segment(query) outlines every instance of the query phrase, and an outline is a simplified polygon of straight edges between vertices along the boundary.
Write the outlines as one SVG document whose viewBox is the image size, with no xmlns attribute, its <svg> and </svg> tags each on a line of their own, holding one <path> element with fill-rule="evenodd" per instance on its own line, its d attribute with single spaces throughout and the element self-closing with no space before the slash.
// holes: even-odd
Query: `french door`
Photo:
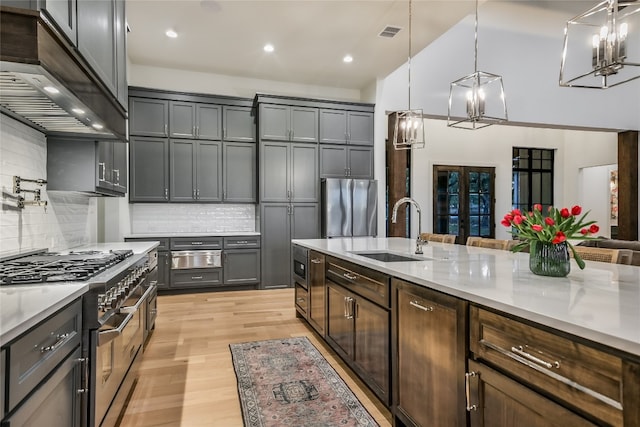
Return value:
<svg viewBox="0 0 640 427">
<path fill-rule="evenodd" d="M 434 199 L 433 226 L 434 233 L 458 235 L 456 242 L 464 245 L 468 236 L 477 236 L 495 238 L 495 167 L 444 166 L 434 165 L 433 194 Z"/>
</svg>

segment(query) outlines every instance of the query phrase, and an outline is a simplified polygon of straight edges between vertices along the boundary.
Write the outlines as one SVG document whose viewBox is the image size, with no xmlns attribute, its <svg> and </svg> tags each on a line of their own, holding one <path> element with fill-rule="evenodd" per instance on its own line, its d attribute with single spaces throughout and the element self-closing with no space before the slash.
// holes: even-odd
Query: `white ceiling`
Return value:
<svg viewBox="0 0 640 427">
<path fill-rule="evenodd" d="M 259 0 L 127 0 L 127 17 L 131 32 L 128 39 L 129 60 L 134 64 L 295 83 L 351 89 L 362 89 L 380 77 L 384 77 L 407 61 L 409 45 L 409 2 L 405 0 L 289 0 L 281 1 Z M 572 0 L 556 1 L 491 0 L 486 6 L 480 8 L 480 25 L 504 26 L 506 30 L 529 31 L 538 34 L 551 31 L 562 31 L 563 22 L 593 5 L 595 1 Z M 474 12 L 475 4 L 473 0 L 412 0 L 411 48 L 413 56 L 462 19 Z M 383 38 L 378 35 L 387 24 L 404 28 L 393 38 Z M 175 39 L 166 38 L 165 31 L 171 28 L 180 35 Z M 273 43 L 275 51 L 269 54 L 263 51 L 265 43 Z M 342 63 L 342 59 L 347 53 L 355 57 L 351 64 Z"/>
</svg>

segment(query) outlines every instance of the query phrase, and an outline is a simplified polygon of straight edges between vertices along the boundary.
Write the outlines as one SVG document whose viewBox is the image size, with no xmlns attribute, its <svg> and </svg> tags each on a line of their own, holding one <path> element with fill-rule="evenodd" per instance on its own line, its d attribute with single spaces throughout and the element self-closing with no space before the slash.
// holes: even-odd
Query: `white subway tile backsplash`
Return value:
<svg viewBox="0 0 640 427">
<path fill-rule="evenodd" d="M 46 178 L 46 139 L 43 134 L 5 115 L 0 115 L 0 185 L 2 192 L 0 215 L 0 255 L 18 251 L 46 248 L 57 250 L 79 245 L 95 242 L 97 223 L 96 199 L 72 193 L 46 192 L 46 185 L 42 188 L 42 199 L 49 201 L 46 210 L 42 207 L 28 206 L 23 209 L 16 208 L 16 202 L 13 196 L 13 175 L 31 179 Z M 24 188 L 32 189 L 38 188 L 35 184 L 24 183 Z M 25 198 L 29 200 L 33 198 L 33 194 L 25 193 Z"/>
<path fill-rule="evenodd" d="M 170 233 L 183 232 L 187 233 L 198 232 L 208 233 L 225 232 L 254 232 L 256 227 L 256 205 L 240 204 L 236 205 L 222 204 L 145 204 L 137 203 L 132 205 L 131 231 L 134 234 Z"/>
</svg>

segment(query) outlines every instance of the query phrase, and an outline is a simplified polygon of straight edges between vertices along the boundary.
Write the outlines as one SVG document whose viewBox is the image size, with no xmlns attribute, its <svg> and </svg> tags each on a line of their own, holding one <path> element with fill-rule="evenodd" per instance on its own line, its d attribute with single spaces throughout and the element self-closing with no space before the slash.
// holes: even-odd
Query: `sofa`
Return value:
<svg viewBox="0 0 640 427">
<path fill-rule="evenodd" d="M 585 240 L 579 243 L 578 246 L 595 247 L 613 249 L 629 249 L 633 251 L 631 265 L 640 266 L 640 241 L 630 241 L 600 237 L 593 240 Z"/>
</svg>

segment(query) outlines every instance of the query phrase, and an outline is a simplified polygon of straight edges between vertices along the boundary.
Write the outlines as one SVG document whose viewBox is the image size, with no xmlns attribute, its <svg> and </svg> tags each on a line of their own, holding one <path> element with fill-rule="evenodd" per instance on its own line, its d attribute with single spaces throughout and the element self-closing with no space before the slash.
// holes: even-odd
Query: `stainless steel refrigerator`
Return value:
<svg viewBox="0 0 640 427">
<path fill-rule="evenodd" d="M 322 237 L 340 237 L 377 236 L 377 180 L 343 179 L 323 179 L 321 183 L 321 196 L 322 206 L 321 210 L 322 230 Z"/>
</svg>

